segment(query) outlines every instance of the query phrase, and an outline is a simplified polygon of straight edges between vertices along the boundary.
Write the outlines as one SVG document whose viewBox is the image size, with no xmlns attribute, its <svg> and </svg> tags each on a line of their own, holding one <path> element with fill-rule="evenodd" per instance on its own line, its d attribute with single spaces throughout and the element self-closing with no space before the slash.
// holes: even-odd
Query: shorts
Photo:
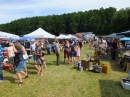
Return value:
<svg viewBox="0 0 130 97">
<path fill-rule="evenodd" d="M 72 51 L 74 52 L 70 52 L 70 57 L 76 57 L 76 52 Z"/>
<path fill-rule="evenodd" d="M 18 64 L 17 71 L 17 73 L 20 73 L 21 72 L 23 67 L 24 67 L 24 62 L 26 61 L 22 60 L 24 61 L 20 61 Z"/>
<path fill-rule="evenodd" d="M 70 56 L 70 52 L 64 52 L 64 58 L 69 58 Z"/>
<path fill-rule="evenodd" d="M 25 68 L 27 68 L 26 65 L 27 60 L 25 59 L 24 58 L 24 63 L 23 68 L 27 69 Z"/>
<path fill-rule="evenodd" d="M 34 60 L 34 64 L 37 65 L 38 65 L 42 66 L 43 62 L 42 63 L 41 57 L 40 59 Z"/>
</svg>

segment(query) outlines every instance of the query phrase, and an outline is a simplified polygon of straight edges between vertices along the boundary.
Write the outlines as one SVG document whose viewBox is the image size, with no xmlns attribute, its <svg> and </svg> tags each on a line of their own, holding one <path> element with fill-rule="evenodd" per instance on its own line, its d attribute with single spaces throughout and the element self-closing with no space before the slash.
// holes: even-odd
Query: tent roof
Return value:
<svg viewBox="0 0 130 97">
<path fill-rule="evenodd" d="M 0 31 L 0 38 L 9 38 L 14 39 L 19 38 L 19 36 L 14 34 L 9 33 Z"/>
<path fill-rule="evenodd" d="M 130 37 L 122 37 L 124 38 L 120 38 L 120 41 L 130 41 Z"/>
<path fill-rule="evenodd" d="M 124 32 L 118 33 L 116 34 L 118 35 L 127 35 L 125 36 L 129 35 L 130 37 L 130 30 Z"/>
<path fill-rule="evenodd" d="M 36 40 L 34 38 L 28 37 L 23 36 L 22 38 L 21 36 L 19 40 L 24 41 L 28 40 L 29 41 L 33 40 L 32 39 Z"/>
<path fill-rule="evenodd" d="M 55 38 L 58 39 L 70 39 L 70 37 L 62 34 L 57 37 Z"/>
<path fill-rule="evenodd" d="M 124 37 L 124 35 L 118 35 L 115 33 L 113 33 L 105 37 L 108 38 L 117 38 Z"/>
<path fill-rule="evenodd" d="M 70 34 L 68 36 L 72 39 L 76 39 L 78 38 Z"/>
<path fill-rule="evenodd" d="M 37 38 L 54 38 L 56 36 L 49 33 L 41 28 L 38 28 L 38 29 L 28 34 L 24 35 L 24 36 L 28 37 Z"/>
</svg>

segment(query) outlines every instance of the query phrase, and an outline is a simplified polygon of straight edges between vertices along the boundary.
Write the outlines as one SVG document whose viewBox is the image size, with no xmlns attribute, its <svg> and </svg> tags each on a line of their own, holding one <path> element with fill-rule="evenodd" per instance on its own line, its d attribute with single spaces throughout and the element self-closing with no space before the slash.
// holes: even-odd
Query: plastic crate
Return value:
<svg viewBox="0 0 130 97">
<path fill-rule="evenodd" d="M 129 90 L 130 90 L 130 80 L 125 79 L 127 78 L 122 78 L 121 81 L 121 83 L 124 89 Z"/>
</svg>

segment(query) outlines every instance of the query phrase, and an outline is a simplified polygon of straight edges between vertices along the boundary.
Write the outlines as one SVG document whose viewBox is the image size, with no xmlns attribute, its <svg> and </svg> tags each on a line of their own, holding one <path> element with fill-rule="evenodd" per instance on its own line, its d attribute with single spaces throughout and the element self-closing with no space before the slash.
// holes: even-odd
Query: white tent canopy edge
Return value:
<svg viewBox="0 0 130 97">
<path fill-rule="evenodd" d="M 18 39 L 20 37 L 18 35 L 12 34 L 5 32 L 0 31 L 0 38 L 1 38 L 14 39 Z"/>
<path fill-rule="evenodd" d="M 55 35 L 53 35 L 49 33 L 41 28 L 38 28 L 38 29 L 28 34 L 24 35 L 24 36 L 28 37 L 37 38 L 55 38 Z"/>
</svg>

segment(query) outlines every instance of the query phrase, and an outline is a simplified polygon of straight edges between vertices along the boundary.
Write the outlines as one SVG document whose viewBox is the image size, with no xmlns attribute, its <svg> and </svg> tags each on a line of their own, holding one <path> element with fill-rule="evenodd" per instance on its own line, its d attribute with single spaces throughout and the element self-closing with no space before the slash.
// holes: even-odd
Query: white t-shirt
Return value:
<svg viewBox="0 0 130 97">
<path fill-rule="evenodd" d="M 31 44 L 31 50 L 34 51 L 35 51 L 36 45 L 35 47 L 35 43 L 33 44 Z"/>
<path fill-rule="evenodd" d="M 60 52 L 60 44 L 59 43 L 55 43 L 55 53 L 59 53 Z M 57 48 L 57 50 L 56 49 Z M 57 50 L 58 50 L 58 51 Z"/>
<path fill-rule="evenodd" d="M 105 44 L 107 47 L 107 44 L 106 40 L 102 40 L 103 44 Z"/>
<path fill-rule="evenodd" d="M 14 57 L 15 55 L 13 49 L 13 47 L 8 47 L 7 52 L 8 50 L 8 57 Z"/>
</svg>

